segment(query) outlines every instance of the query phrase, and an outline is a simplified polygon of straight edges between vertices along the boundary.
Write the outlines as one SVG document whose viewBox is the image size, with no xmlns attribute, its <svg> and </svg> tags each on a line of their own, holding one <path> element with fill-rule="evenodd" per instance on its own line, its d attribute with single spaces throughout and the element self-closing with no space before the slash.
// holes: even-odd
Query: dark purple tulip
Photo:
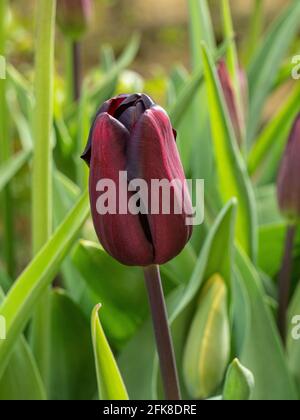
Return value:
<svg viewBox="0 0 300 420">
<path fill-rule="evenodd" d="M 86 161 L 90 168 L 90 194 L 91 208 L 95 229 L 101 243 L 107 252 L 120 262 L 126 265 L 147 266 L 153 264 L 164 264 L 179 254 L 190 238 L 192 231 L 192 227 L 186 225 L 186 217 L 192 213 L 190 197 L 186 188 L 179 192 L 176 187 L 171 189 L 171 214 L 162 214 L 160 208 L 158 214 L 119 214 L 120 206 L 128 206 L 128 200 L 137 192 L 129 192 L 125 202 L 117 202 L 117 214 L 100 215 L 96 208 L 97 200 L 102 193 L 96 192 L 96 186 L 99 180 L 108 179 L 113 180 L 117 187 L 117 197 L 119 193 L 119 171 L 127 171 L 129 181 L 139 178 L 145 180 L 149 188 L 149 207 L 151 207 L 150 186 L 152 179 L 165 180 L 171 181 L 178 178 L 184 184 L 185 177 L 176 144 L 174 131 L 169 118 L 165 111 L 154 103 L 148 96 L 141 94 L 119 96 L 108 101 L 101 107 L 92 126 L 87 146 L 82 158 Z M 178 194 L 185 200 L 185 206 L 181 214 L 176 214 L 174 210 Z"/>
<path fill-rule="evenodd" d="M 63 33 L 73 39 L 76 40 L 80 38 L 84 35 L 88 28 L 92 15 L 92 0 L 57 0 L 57 21 Z"/>
<path fill-rule="evenodd" d="M 293 222 L 297 221 L 300 217 L 300 184 L 299 180 L 300 176 L 300 169 L 299 165 L 300 159 L 300 113 L 297 117 L 292 129 L 280 168 L 277 183 L 277 188 L 279 207 L 284 215 Z"/>
</svg>

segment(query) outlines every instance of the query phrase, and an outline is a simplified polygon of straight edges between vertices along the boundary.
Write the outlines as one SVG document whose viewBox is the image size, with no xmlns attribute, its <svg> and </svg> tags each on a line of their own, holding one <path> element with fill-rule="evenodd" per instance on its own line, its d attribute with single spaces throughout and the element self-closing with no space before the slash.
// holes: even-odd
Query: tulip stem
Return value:
<svg viewBox="0 0 300 420">
<path fill-rule="evenodd" d="M 15 270 L 14 253 L 14 232 L 13 209 L 12 201 L 11 186 L 7 185 L 1 193 L 0 201 L 1 203 L 1 213 L 3 225 L 3 243 L 5 244 L 4 249 L 7 273 L 13 279 Z M 11 156 L 11 146 L 9 137 L 8 116 L 6 98 L 6 81 L 1 74 L 0 81 L 0 164 L 5 163 Z M 6 22 L 8 7 L 8 2 L 5 0 L 0 0 L 0 58 L 6 55 Z M 2 59 L 0 65 L 1 65 L 3 58 Z"/>
<path fill-rule="evenodd" d="M 75 41 L 73 44 L 73 60 L 74 80 L 74 100 L 77 101 L 80 99 L 81 89 L 81 52 L 80 43 Z"/>
<path fill-rule="evenodd" d="M 279 278 L 279 298 L 278 321 L 278 327 L 284 344 L 286 340 L 287 328 L 287 311 L 289 302 L 290 288 L 291 284 L 292 264 L 294 243 L 296 232 L 296 226 L 291 224 L 288 228 L 286 238 L 285 248 L 283 260 Z"/>
<path fill-rule="evenodd" d="M 67 36 L 65 40 L 66 44 L 66 55 L 65 70 L 65 74 L 67 89 L 67 97 L 68 105 L 72 105 L 75 101 L 76 102 L 80 99 L 81 87 L 81 62 L 80 45 L 78 42 L 74 41 Z"/>
<path fill-rule="evenodd" d="M 35 143 L 33 159 L 32 190 L 32 227 L 33 255 L 37 254 L 50 238 L 52 233 L 52 213 L 53 209 L 52 192 L 52 176 L 53 172 L 52 153 L 52 143 L 51 139 L 53 114 L 54 56 L 55 22 L 56 0 L 38 0 L 37 5 L 37 30 L 35 64 L 35 99 L 34 122 L 34 133 Z M 31 334 L 31 345 L 45 385 L 49 376 L 49 349 L 50 293 L 48 289 L 42 297 L 36 309 L 33 319 Z"/>
<path fill-rule="evenodd" d="M 161 371 L 166 400 L 181 400 L 174 350 L 170 330 L 168 323 L 167 311 L 164 296 L 161 280 L 159 266 L 154 265 L 145 268 L 145 277 L 152 317 L 154 330 L 159 358 Z"/>
</svg>

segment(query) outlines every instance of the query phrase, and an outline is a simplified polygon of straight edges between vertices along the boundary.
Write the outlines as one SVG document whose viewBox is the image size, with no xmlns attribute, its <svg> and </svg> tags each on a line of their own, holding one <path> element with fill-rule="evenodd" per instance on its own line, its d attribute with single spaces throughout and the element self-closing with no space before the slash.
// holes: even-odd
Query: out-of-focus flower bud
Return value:
<svg viewBox="0 0 300 420">
<path fill-rule="evenodd" d="M 299 179 L 300 171 L 299 167 L 300 157 L 300 113 L 297 117 L 292 129 L 279 171 L 277 183 L 277 189 L 278 201 L 281 212 L 293 223 L 299 220 L 300 216 L 300 184 Z"/>
<path fill-rule="evenodd" d="M 102 245 L 109 254 L 125 265 L 145 266 L 153 264 L 164 264 L 179 254 L 189 240 L 192 233 L 192 227 L 186 224 L 186 218 L 192 214 L 191 202 L 175 140 L 175 135 L 168 115 L 147 96 L 142 94 L 120 95 L 108 101 L 101 107 L 93 124 L 86 149 L 82 157 L 90 167 L 90 194 L 91 208 L 95 229 Z M 105 193 L 99 191 L 98 184 L 100 180 L 111 180 L 115 186 L 117 199 L 115 213 L 108 212 L 104 214 L 99 213 L 97 203 Z M 147 189 L 146 197 L 137 190 L 120 194 L 121 188 L 120 174 L 127 170 L 128 182 L 140 180 L 144 183 Z M 153 204 L 157 204 L 153 193 L 153 180 L 168 182 L 171 188 L 169 197 L 163 197 L 163 191 L 159 193 L 158 207 L 153 212 Z M 129 208 L 129 204 L 136 195 L 145 210 L 135 214 Z M 169 212 L 162 211 L 162 203 L 164 199 L 168 199 Z"/>
<path fill-rule="evenodd" d="M 207 283 L 204 287 L 197 305 L 196 313 L 189 332 L 184 355 L 183 366 L 185 383 L 188 391 L 193 398 L 204 399 L 213 395 L 213 394 L 221 384 L 229 361 L 230 351 L 230 329 L 228 312 L 227 289 L 224 281 L 220 275 L 215 274 Z"/>
<path fill-rule="evenodd" d="M 228 401 L 247 401 L 251 399 L 253 392 L 255 384 L 254 376 L 249 370 L 242 366 L 238 359 L 235 359 L 229 367 L 227 373 L 224 387 L 223 396 L 223 400 Z"/>
<path fill-rule="evenodd" d="M 244 116 L 246 112 L 247 94 L 247 80 L 245 74 L 241 69 L 240 74 L 240 83 L 241 101 L 243 101 L 240 105 L 236 95 L 233 84 L 231 80 L 225 61 L 221 60 L 218 64 L 218 74 L 222 89 L 231 120 L 234 130 L 239 146 L 241 146 L 243 141 L 245 126 L 245 120 Z"/>
<path fill-rule="evenodd" d="M 64 34 L 74 40 L 80 39 L 86 32 L 90 23 L 92 15 L 92 0 L 57 0 L 57 21 L 59 26 Z"/>
</svg>

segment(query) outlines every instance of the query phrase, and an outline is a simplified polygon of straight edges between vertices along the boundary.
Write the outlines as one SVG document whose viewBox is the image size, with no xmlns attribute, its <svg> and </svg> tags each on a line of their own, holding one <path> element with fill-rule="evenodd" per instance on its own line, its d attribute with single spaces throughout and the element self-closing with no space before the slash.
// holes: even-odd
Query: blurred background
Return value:
<svg viewBox="0 0 300 420">
<path fill-rule="evenodd" d="M 133 76 L 138 86 L 164 105 L 166 101 L 168 78 L 173 68 L 177 65 L 183 66 L 189 71 L 191 70 L 189 40 L 187 0 L 96 0 L 92 25 L 82 43 L 82 56 L 83 76 L 87 75 L 93 68 L 98 68 L 101 61 L 101 48 L 106 45 L 111 45 L 117 58 L 128 43 L 133 33 L 138 32 L 141 36 L 141 44 L 137 55 L 130 68 L 134 72 L 124 72 L 123 79 L 119 84 L 118 91 L 123 92 Z M 35 0 L 12 0 L 9 28 L 8 59 L 28 81 L 33 80 L 34 43 Z M 30 224 L 24 215 L 30 215 L 30 175 L 26 167 L 17 176 L 17 180 L 13 183 L 14 195 L 19 204 L 16 208 L 16 232 L 18 244 L 17 250 L 19 254 L 17 260 L 23 262 L 16 268 L 19 273 L 30 258 Z M 232 0 L 231 3 L 238 45 L 244 52 L 240 59 L 245 66 L 247 60 L 245 49 L 254 4 L 254 0 Z M 56 56 L 56 74 L 55 99 L 57 103 L 63 103 L 64 91 L 64 41 L 61 32 L 57 29 Z M 266 0 L 264 4 L 265 12 L 264 17 L 264 27 L 280 13 L 290 0 Z M 288 82 L 270 98 L 265 109 L 266 121 L 289 89 Z M 219 0 L 209 0 L 209 5 L 212 11 L 215 32 L 220 41 L 222 29 Z M 2 228 L 0 220 L 0 236 Z M 295 45 L 295 54 L 298 46 Z"/>
<path fill-rule="evenodd" d="M 93 24 L 83 44 L 84 64 L 86 70 L 99 62 L 100 46 L 107 43 L 112 45 L 117 55 L 124 48 L 133 32 L 138 31 L 142 36 L 141 48 L 132 67 L 145 77 L 159 78 L 168 73 L 175 63 L 181 63 L 189 67 L 189 60 L 188 13 L 186 0 L 155 0 L 151 1 L 137 0 L 96 0 Z M 34 27 L 34 0 L 12 0 L 13 9 L 11 39 L 11 45 L 10 52 L 13 63 L 20 66 L 26 72 L 28 65 L 32 63 L 34 47 Z M 239 43 L 244 43 L 253 6 L 253 0 L 232 0 L 231 3 L 237 36 Z M 266 0 L 264 3 L 266 23 L 278 15 L 290 0 Z M 210 0 L 216 34 L 221 34 L 221 28 L 219 4 L 219 0 Z M 59 59 L 64 52 L 59 47 L 56 52 L 58 64 L 64 61 Z"/>
</svg>

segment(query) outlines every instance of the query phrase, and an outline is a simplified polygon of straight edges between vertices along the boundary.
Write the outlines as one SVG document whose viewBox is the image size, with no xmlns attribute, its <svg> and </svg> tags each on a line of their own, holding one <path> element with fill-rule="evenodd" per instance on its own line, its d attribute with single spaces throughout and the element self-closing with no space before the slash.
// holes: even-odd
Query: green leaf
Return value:
<svg viewBox="0 0 300 420">
<path fill-rule="evenodd" d="M 211 49 L 214 49 L 216 44 L 212 23 L 208 6 L 206 0 L 188 0 L 189 11 L 190 21 L 190 32 L 193 67 L 194 69 L 201 68 L 202 66 L 201 46 L 200 42 L 204 41 L 208 44 Z"/>
<path fill-rule="evenodd" d="M 31 156 L 31 151 L 21 151 L 16 155 L 12 157 L 7 161 L 0 166 L 0 191 L 13 179 L 18 172 L 24 165 L 24 164 L 28 162 Z"/>
<path fill-rule="evenodd" d="M 92 343 L 90 337 L 90 330 L 89 323 L 78 306 L 72 301 L 64 291 L 60 290 L 56 290 L 51 292 L 50 303 L 50 338 L 49 342 L 51 343 L 49 364 L 51 367 L 50 371 L 48 396 L 50 400 L 92 400 L 95 395 L 97 387 L 96 379 L 93 360 L 93 352 Z"/>
<path fill-rule="evenodd" d="M 226 379 L 224 387 L 223 396 L 223 400 L 228 401 L 247 401 L 251 399 L 255 385 L 254 375 L 240 363 L 238 359 L 235 359 L 229 367 L 227 372 Z"/>
<path fill-rule="evenodd" d="M 278 273 L 281 266 L 285 242 L 287 225 L 285 221 L 281 223 L 273 223 L 266 225 L 260 227 L 259 232 L 259 253 L 258 264 L 261 269 L 267 274 L 273 278 Z"/>
<path fill-rule="evenodd" d="M 253 5 L 253 10 L 251 14 L 251 21 L 249 27 L 249 34 L 248 34 L 244 49 L 244 60 L 246 64 L 249 64 L 253 57 L 262 34 L 264 21 L 264 0 L 254 0 Z"/>
<path fill-rule="evenodd" d="M 299 364 L 300 352 L 299 327 L 300 321 L 300 283 L 295 292 L 289 308 L 288 315 L 288 328 L 287 347 L 288 361 L 289 369 L 295 381 L 297 388 L 298 396 L 300 399 L 300 368 Z"/>
<path fill-rule="evenodd" d="M 199 89 L 204 81 L 204 76 L 203 69 L 201 68 L 194 71 L 192 75 L 188 78 L 178 93 L 175 103 L 170 107 L 169 111 L 169 115 L 173 125 L 175 128 L 178 127 L 182 119 L 189 108 L 191 104 L 191 100 L 199 93 Z M 217 62 L 224 55 L 229 44 L 232 40 L 228 41 L 226 40 L 218 49 L 214 57 L 214 61 Z"/>
<path fill-rule="evenodd" d="M 6 294 L 10 288 L 12 284 L 12 280 L 11 279 L 8 275 L 5 270 L 0 269 L 0 289 L 2 289 Z"/>
<path fill-rule="evenodd" d="M 235 196 L 238 200 L 239 204 L 237 224 L 237 235 L 238 241 L 252 259 L 255 259 L 257 250 L 256 213 L 254 207 L 255 200 L 252 188 L 243 160 L 239 151 L 230 119 L 225 104 L 221 88 L 216 71 L 209 53 L 206 47 L 202 44 L 202 52 L 207 89 L 209 100 L 209 108 L 214 145 L 215 156 L 218 176 L 219 190 L 222 199 L 225 202 Z"/>
<path fill-rule="evenodd" d="M 186 335 L 186 332 L 191 324 L 196 301 L 204 281 L 209 279 L 214 273 L 220 273 L 228 285 L 230 282 L 231 274 L 230 263 L 233 240 L 233 233 L 236 209 L 236 201 L 234 200 L 227 204 L 218 217 L 211 229 L 199 256 L 190 280 L 186 285 L 181 285 L 167 297 L 167 303 L 170 322 L 172 326 L 172 330 L 178 364 L 181 364 Z M 155 344 L 152 329 L 152 325 L 150 317 L 145 323 L 138 333 L 126 346 L 120 355 L 119 361 L 119 365 L 127 386 L 129 394 L 132 399 L 152 399 L 157 397 L 158 362 L 156 356 Z M 143 371 L 143 381 L 140 380 L 140 372 Z M 182 377 L 181 379 L 182 386 L 184 386 Z"/>
<path fill-rule="evenodd" d="M 251 63 L 248 74 L 249 78 L 250 107 L 249 111 L 248 128 L 248 145 L 250 145 L 256 133 L 257 128 L 260 123 L 260 118 L 265 101 L 270 91 L 275 80 L 282 61 L 289 47 L 299 28 L 300 10 L 300 1 L 294 0 L 272 25 L 264 40 L 258 48 L 256 53 Z"/>
<path fill-rule="evenodd" d="M 227 64 L 229 72 L 233 81 L 233 86 L 234 84 L 236 94 L 239 99 L 239 103 L 241 103 L 240 98 L 241 95 L 240 88 L 239 65 L 237 49 L 235 39 L 235 34 L 232 19 L 229 0 L 222 0 L 222 9 L 224 32 L 224 38 L 228 41 L 227 56 Z M 234 40 L 231 43 L 230 40 Z"/>
<path fill-rule="evenodd" d="M 130 338 L 134 334 L 145 318 L 147 313 L 147 296 L 145 290 L 142 273 L 140 268 L 128 267 L 125 268 L 111 257 L 98 245 L 94 243 L 85 241 L 80 241 L 76 247 L 72 258 L 74 263 L 85 282 L 88 287 L 102 304 L 101 317 L 103 325 L 113 343 L 120 346 Z"/>
<path fill-rule="evenodd" d="M 42 380 L 32 353 L 30 348 L 26 341 L 23 337 L 20 337 L 16 344 L 11 356 L 10 361 L 6 368 L 0 381 L 0 400 L 22 400 L 26 401 L 31 400 L 46 400 L 46 394 Z"/>
<path fill-rule="evenodd" d="M 94 350 L 96 368 L 98 384 L 99 398 L 101 400 L 128 400 L 128 395 L 119 370 L 102 328 L 98 314 L 101 304 L 95 307 L 92 316 L 91 323 L 92 335 Z"/>
<path fill-rule="evenodd" d="M 86 192 L 80 199 L 72 211 L 56 231 L 50 240 L 33 260 L 17 280 L 0 307 L 0 314 L 6 319 L 7 333 L 7 339 L 0 342 L 0 378 L 3 373 L 13 349 L 15 343 L 29 320 L 35 306 L 43 294 L 44 291 L 54 278 L 58 271 L 62 262 L 72 246 L 81 228 L 89 213 L 89 206 L 88 195 Z"/>
<path fill-rule="evenodd" d="M 273 317 L 266 303 L 265 297 L 258 274 L 248 258 L 241 249 L 236 251 L 236 267 L 234 279 L 236 284 L 233 296 L 234 320 L 235 325 L 243 332 L 243 340 L 236 342 L 238 357 L 243 365 L 250 369 L 255 378 L 255 389 L 253 395 L 253 400 L 292 400 L 296 399 L 296 394 L 294 384 L 288 370 L 287 363 L 278 332 L 275 325 Z M 242 310 L 247 311 L 248 317 L 243 317 L 237 308 L 245 308 Z M 239 293 L 235 292 L 239 289 Z"/>
<path fill-rule="evenodd" d="M 277 198 L 277 193 L 275 185 L 271 184 L 271 185 L 262 186 L 255 189 L 255 193 L 257 205 L 258 220 L 259 226 L 284 222 L 284 219 L 280 213 Z"/>
<path fill-rule="evenodd" d="M 283 150 L 288 138 L 289 131 L 296 116 L 299 111 L 298 106 L 300 98 L 300 86 L 295 84 L 294 90 L 292 87 L 292 93 L 276 115 L 275 115 L 264 129 L 252 148 L 249 155 L 248 162 L 248 168 L 250 175 L 254 175 L 258 171 L 263 172 L 264 170 L 263 164 L 268 160 L 272 160 L 273 167 L 278 167 L 279 161 L 282 155 Z"/>
<path fill-rule="evenodd" d="M 0 400 L 46 400 L 46 395 L 42 381 L 32 353 L 24 337 L 20 337 L 12 353 L 11 359 L 4 372 L 3 376 L 0 381 Z M 2 301 L 4 296 L 0 288 L 0 300 Z"/>
</svg>

